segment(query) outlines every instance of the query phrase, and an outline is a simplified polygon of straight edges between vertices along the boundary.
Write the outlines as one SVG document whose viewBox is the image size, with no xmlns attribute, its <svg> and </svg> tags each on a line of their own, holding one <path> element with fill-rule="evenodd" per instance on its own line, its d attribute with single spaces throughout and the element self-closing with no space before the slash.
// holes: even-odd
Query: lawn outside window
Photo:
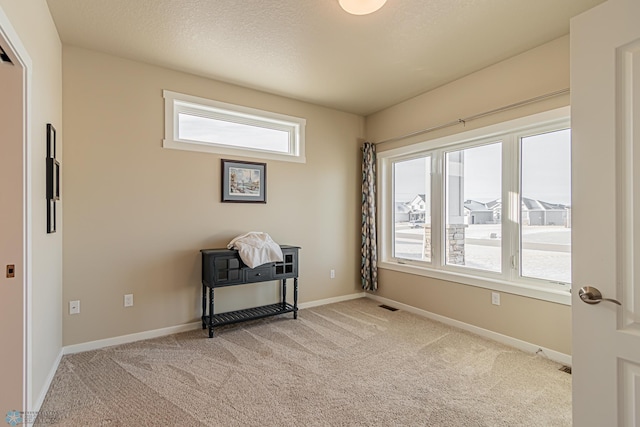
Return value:
<svg viewBox="0 0 640 427">
<path fill-rule="evenodd" d="M 497 290 L 570 305 L 571 274 L 571 174 L 570 151 L 571 138 L 569 106 L 487 127 L 389 150 L 378 152 L 380 259 L 379 267 Z"/>
<path fill-rule="evenodd" d="M 162 147 L 191 151 L 198 151 L 229 155 L 305 163 L 305 119 L 178 93 L 165 90 L 163 94 L 165 101 L 165 137 Z"/>
</svg>

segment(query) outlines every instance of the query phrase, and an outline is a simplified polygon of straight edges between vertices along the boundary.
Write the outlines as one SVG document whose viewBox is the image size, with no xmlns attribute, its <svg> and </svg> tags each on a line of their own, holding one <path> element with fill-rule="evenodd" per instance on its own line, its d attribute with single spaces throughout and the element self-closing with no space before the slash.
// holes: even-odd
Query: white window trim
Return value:
<svg viewBox="0 0 640 427">
<path fill-rule="evenodd" d="M 393 258 L 392 238 L 393 234 L 393 196 L 392 167 L 393 161 L 415 157 L 420 152 L 448 151 L 451 147 L 462 148 L 475 145 L 481 141 L 498 140 L 500 136 L 507 134 L 527 135 L 532 129 L 553 128 L 570 122 L 570 106 L 557 109 L 497 124 L 436 139 L 417 143 L 377 153 L 379 190 L 378 197 L 378 226 L 380 239 L 379 250 L 379 268 L 464 284 L 538 299 L 567 305 L 571 304 L 571 293 L 560 286 L 545 286 L 543 281 L 518 277 L 515 281 L 512 273 L 507 280 L 504 274 L 498 274 L 465 268 L 456 268 L 450 265 L 444 267 L 442 262 L 438 263 L 400 259 Z M 503 165 L 503 200 L 515 196 L 519 190 L 519 178 L 510 175 L 509 170 L 514 171 L 507 163 L 518 162 L 519 152 L 511 152 Z M 519 209 L 516 213 L 503 211 L 503 218 L 510 218 L 518 221 L 503 221 L 503 236 L 515 236 L 516 232 L 504 233 L 505 227 L 518 228 L 519 220 Z M 508 245 L 508 251 L 504 251 L 503 270 L 512 262 L 509 255 L 517 252 L 517 239 L 503 240 L 503 245 Z M 440 197 L 443 186 L 441 180 L 441 171 L 432 168 L 432 172 L 436 172 L 432 179 L 432 197 Z M 440 249 L 443 236 L 432 232 L 432 243 L 435 256 L 444 257 Z M 440 216 L 435 214 L 432 218 L 432 230 L 440 230 Z M 518 202 L 506 205 L 517 206 Z M 516 269 L 515 276 L 519 276 Z"/>
<path fill-rule="evenodd" d="M 226 155 L 302 163 L 306 163 L 305 150 L 305 134 L 306 120 L 301 118 L 213 100 L 174 92 L 167 90 L 163 90 L 163 96 L 165 100 L 165 137 L 163 141 L 163 148 L 212 153 Z M 183 139 L 178 138 L 178 113 L 185 113 L 198 116 L 218 119 L 226 114 L 233 117 L 235 122 L 289 132 L 289 153 L 282 153 L 273 151 L 231 146 L 206 142 Z"/>
</svg>

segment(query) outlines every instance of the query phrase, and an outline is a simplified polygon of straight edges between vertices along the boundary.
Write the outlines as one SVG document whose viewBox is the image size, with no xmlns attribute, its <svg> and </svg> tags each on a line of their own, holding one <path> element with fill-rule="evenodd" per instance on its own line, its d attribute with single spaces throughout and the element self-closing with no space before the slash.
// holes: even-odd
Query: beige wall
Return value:
<svg viewBox="0 0 640 427">
<path fill-rule="evenodd" d="M 359 280 L 359 138 L 363 137 L 364 118 L 187 74 L 67 46 L 63 47 L 65 155 L 63 193 L 65 212 L 64 266 L 64 301 L 81 300 L 81 315 L 64 315 L 64 345 L 68 345 L 194 322 L 201 316 L 201 263 L 199 249 L 224 247 L 233 237 L 248 231 L 266 231 L 279 243 L 301 246 L 299 302 L 306 302 L 356 293 Z M 163 89 L 306 118 L 306 164 L 267 160 L 267 205 L 220 203 L 220 155 L 162 149 L 164 126 Z M 276 301 L 277 290 L 273 282 L 216 290 L 216 312 Z M 134 293 L 134 307 L 123 308 L 123 295 Z M 330 269 L 336 269 L 336 279 L 329 279 Z"/>
<path fill-rule="evenodd" d="M 28 314 L 31 331 L 30 340 L 27 344 L 32 358 L 27 365 L 28 376 L 27 397 L 29 408 L 43 397 L 48 380 L 62 346 L 62 225 L 60 220 L 58 233 L 46 234 L 45 174 L 44 161 L 46 154 L 46 123 L 52 123 L 58 130 L 62 129 L 62 84 L 61 45 L 45 0 L 31 0 L 27 2 L 11 0 L 0 0 L 0 7 L 9 20 L 32 62 L 31 75 L 31 85 L 29 89 L 29 113 L 27 121 L 29 127 L 31 160 L 30 173 L 31 196 L 30 200 L 32 229 L 27 243 L 33 259 L 28 273 L 32 287 L 30 296 L 31 304 Z M 62 134 L 58 134 L 58 159 L 64 164 L 62 153 Z M 62 220 L 62 207 L 58 211 L 58 217 Z M 15 370 L 20 370 L 21 366 L 15 366 Z"/>
<path fill-rule="evenodd" d="M 569 87 L 569 37 L 566 36 L 472 74 L 442 87 L 372 115 L 366 118 L 367 140 L 379 142 L 488 111 Z M 503 293 L 500 307 L 491 305 L 490 290 L 386 270 L 381 270 L 378 295 L 425 310 L 567 354 L 571 353 L 571 323 L 569 306 Z M 417 137 L 377 145 L 378 152 L 420 141 L 424 141 L 568 105 L 569 97 L 565 95 L 467 123 Z"/>
</svg>

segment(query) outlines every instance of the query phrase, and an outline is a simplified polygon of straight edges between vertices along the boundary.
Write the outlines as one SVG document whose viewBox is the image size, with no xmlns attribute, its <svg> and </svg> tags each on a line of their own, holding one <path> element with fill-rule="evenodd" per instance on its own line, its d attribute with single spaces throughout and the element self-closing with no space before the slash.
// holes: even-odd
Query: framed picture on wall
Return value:
<svg viewBox="0 0 640 427">
<path fill-rule="evenodd" d="M 52 124 L 48 123 L 47 126 L 47 158 L 56 158 L 56 131 Z"/>
<path fill-rule="evenodd" d="M 222 202 L 243 203 L 266 203 L 266 163 L 248 162 L 222 159 L 222 175 L 221 179 L 222 187 Z"/>
<path fill-rule="evenodd" d="M 47 124 L 46 137 L 47 150 L 46 165 L 46 187 L 47 211 L 47 233 L 52 233 L 56 232 L 56 201 L 60 199 L 60 165 L 56 158 L 56 131 L 52 124 Z"/>
<path fill-rule="evenodd" d="M 52 158 L 47 158 L 46 161 L 47 185 L 47 200 L 60 200 L 60 188 L 59 184 L 60 180 L 60 164 L 56 159 Z"/>
</svg>

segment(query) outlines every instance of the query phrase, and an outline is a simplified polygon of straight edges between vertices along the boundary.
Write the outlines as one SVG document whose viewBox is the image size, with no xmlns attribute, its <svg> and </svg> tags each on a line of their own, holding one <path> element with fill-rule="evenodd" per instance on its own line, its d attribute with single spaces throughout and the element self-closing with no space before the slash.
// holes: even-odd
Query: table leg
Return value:
<svg viewBox="0 0 640 427">
<path fill-rule="evenodd" d="M 203 281 L 202 288 L 202 314 L 201 318 L 202 322 L 202 329 L 206 329 L 206 324 L 205 320 L 207 304 L 206 306 L 206 287 Z"/>
<path fill-rule="evenodd" d="M 282 282 L 282 289 L 281 287 L 282 295 L 282 308 L 283 310 L 286 309 L 286 279 L 283 279 Z"/>
<path fill-rule="evenodd" d="M 209 338 L 213 338 L 214 333 L 213 332 L 213 324 L 212 320 L 214 313 L 214 289 L 213 287 L 209 287 Z"/>
<path fill-rule="evenodd" d="M 294 319 L 297 319 L 297 313 L 298 309 L 297 305 L 298 297 L 298 279 L 296 276 L 294 279 Z"/>
</svg>

